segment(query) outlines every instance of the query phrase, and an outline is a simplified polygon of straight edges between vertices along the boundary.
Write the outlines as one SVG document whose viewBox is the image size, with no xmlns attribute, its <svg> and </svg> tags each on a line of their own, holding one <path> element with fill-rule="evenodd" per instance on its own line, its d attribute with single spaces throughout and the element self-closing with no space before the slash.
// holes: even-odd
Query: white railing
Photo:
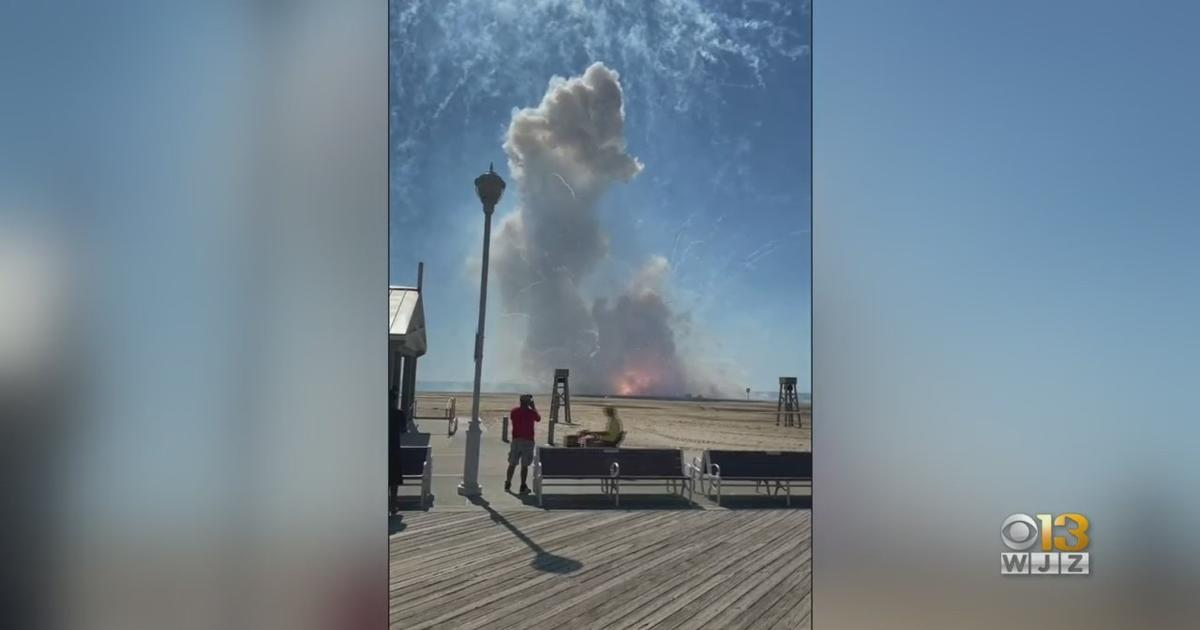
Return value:
<svg viewBox="0 0 1200 630">
<path fill-rule="evenodd" d="M 716 501 L 718 506 L 720 505 L 721 495 L 721 485 L 720 468 L 719 464 L 714 463 L 710 465 L 709 477 L 710 481 L 710 492 L 715 483 L 716 493 Z"/>
<path fill-rule="evenodd" d="M 615 506 L 619 507 L 620 477 L 620 463 L 615 461 L 611 463 L 610 470 L 610 474 L 611 478 L 610 482 L 613 486 L 614 492 Z"/>
<path fill-rule="evenodd" d="M 698 480 L 701 485 L 702 494 L 704 494 L 704 477 L 702 465 L 700 457 L 693 457 L 692 462 L 687 465 L 687 469 L 690 480 L 690 487 L 689 499 L 694 493 L 695 486 Z"/>
</svg>

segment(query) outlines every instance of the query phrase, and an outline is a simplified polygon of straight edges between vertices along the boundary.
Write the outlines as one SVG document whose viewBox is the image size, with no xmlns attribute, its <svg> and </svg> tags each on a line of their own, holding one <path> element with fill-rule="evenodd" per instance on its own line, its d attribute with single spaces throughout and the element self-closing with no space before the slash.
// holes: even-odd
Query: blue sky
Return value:
<svg viewBox="0 0 1200 630">
<path fill-rule="evenodd" d="M 1176 410 L 1194 407 L 1200 270 L 1200 214 L 1196 206 L 1200 88 L 1195 75 L 1195 5 L 1048 4 L 1028 2 L 986 14 L 958 5 L 912 7 L 878 2 L 832 10 L 816 30 L 814 143 L 817 386 L 856 374 L 855 390 L 887 402 L 915 400 L 924 425 L 908 434 L 920 444 L 978 434 L 981 451 L 1016 435 L 1090 455 L 1111 447 L 1126 456 L 1134 446 L 1176 442 L 1184 419 Z M 837 336 L 838 322 L 873 334 L 852 339 Z M 1045 460 L 1026 448 L 1031 476 Z M 947 416 L 959 423 L 950 431 L 927 418 Z M 880 412 L 858 407 L 845 417 L 869 417 Z M 1019 467 L 997 451 L 996 466 Z"/>
<path fill-rule="evenodd" d="M 496 212 L 496 222 L 515 211 L 518 197 L 502 145 L 514 108 L 537 107 L 552 76 L 577 77 L 596 60 L 619 73 L 624 99 L 626 151 L 645 165 L 630 183 L 613 186 L 595 209 L 609 242 L 608 257 L 585 284 L 588 298 L 615 296 L 652 255 L 664 256 L 670 268 L 663 295 L 675 315 L 688 319 L 687 334 L 676 339 L 688 361 L 703 362 L 729 389 L 773 390 L 780 375 L 796 375 L 806 391 L 810 377 L 810 67 L 807 8 L 793 2 L 680 2 L 392 2 L 390 278 L 393 284 L 414 284 L 417 261 L 424 261 L 430 350 L 421 367 L 421 380 L 469 381 L 479 279 L 471 260 L 481 250 L 482 214 L 470 183 L 491 161 L 511 185 Z M 522 381 L 522 368 L 513 339 L 504 339 L 506 308 L 493 291 L 489 304 L 485 381 Z"/>
<path fill-rule="evenodd" d="M 1200 352 L 1200 83 L 1197 79 L 1199 5 L 1193 2 L 1017 1 L 999 4 L 873 1 L 817 3 L 814 21 L 814 286 L 818 477 L 829 480 L 813 529 L 832 533 L 821 545 L 860 550 L 874 536 L 898 562 L 893 575 L 902 580 L 933 554 L 952 559 L 938 573 L 948 579 L 976 574 L 980 538 L 1016 510 L 1077 510 L 1094 519 L 1094 555 L 1106 558 L 1087 589 L 1043 593 L 1056 605 L 1046 624 L 1081 618 L 1076 627 L 1160 626 L 1190 610 L 1154 601 L 1139 624 L 1119 596 L 1124 575 L 1152 575 L 1155 592 L 1185 592 L 1186 572 L 1144 552 L 1147 534 L 1174 558 L 1196 558 L 1197 486 L 1197 358 Z M 975 591 L 998 609 L 1028 610 L 1029 594 L 993 572 Z M 847 554 L 817 553 L 816 573 L 844 584 L 877 566 L 844 561 Z M 921 515 L 872 530 L 839 528 L 887 511 Z M 935 607 L 944 600 L 945 584 L 929 579 L 909 599 Z M 869 582 L 846 597 L 857 604 L 872 598 Z M 850 626 L 885 625 L 858 614 Z"/>
</svg>

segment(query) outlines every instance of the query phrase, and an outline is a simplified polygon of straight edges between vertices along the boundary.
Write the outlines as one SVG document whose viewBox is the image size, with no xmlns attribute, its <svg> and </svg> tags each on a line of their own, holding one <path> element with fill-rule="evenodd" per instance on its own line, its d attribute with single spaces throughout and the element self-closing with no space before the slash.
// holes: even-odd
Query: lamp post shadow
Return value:
<svg viewBox="0 0 1200 630">
<path fill-rule="evenodd" d="M 493 509 L 487 501 L 480 496 L 472 496 L 467 499 L 473 504 L 482 507 L 489 513 L 491 520 L 505 527 L 524 543 L 535 553 L 535 557 L 531 564 L 534 568 L 548 573 L 565 574 L 571 573 L 582 568 L 583 564 L 579 561 L 550 553 L 545 550 L 514 526 L 505 518 Z"/>
</svg>

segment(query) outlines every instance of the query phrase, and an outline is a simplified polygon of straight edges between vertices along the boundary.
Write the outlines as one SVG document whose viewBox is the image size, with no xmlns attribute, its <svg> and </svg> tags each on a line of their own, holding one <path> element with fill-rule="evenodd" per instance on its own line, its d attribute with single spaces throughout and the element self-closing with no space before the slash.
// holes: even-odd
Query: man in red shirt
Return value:
<svg viewBox="0 0 1200 630">
<path fill-rule="evenodd" d="M 540 422 L 540 416 L 536 410 L 532 395 L 525 394 L 520 397 L 519 406 L 512 409 L 509 416 L 512 427 L 512 433 L 505 486 L 505 491 L 510 492 L 512 478 L 517 462 L 521 462 L 521 479 L 520 494 L 526 494 L 530 492 L 527 482 L 528 466 L 532 463 L 535 443 L 535 422 Z"/>
</svg>

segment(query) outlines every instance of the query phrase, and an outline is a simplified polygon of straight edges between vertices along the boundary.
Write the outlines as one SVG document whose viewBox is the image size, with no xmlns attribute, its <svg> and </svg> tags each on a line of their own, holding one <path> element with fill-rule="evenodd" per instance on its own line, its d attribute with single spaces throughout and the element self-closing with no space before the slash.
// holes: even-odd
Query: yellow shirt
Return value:
<svg viewBox="0 0 1200 630">
<path fill-rule="evenodd" d="M 614 442 L 618 439 L 620 434 L 623 430 L 623 426 L 618 415 L 615 413 L 609 417 L 607 423 L 605 439 L 610 442 Z"/>
</svg>

